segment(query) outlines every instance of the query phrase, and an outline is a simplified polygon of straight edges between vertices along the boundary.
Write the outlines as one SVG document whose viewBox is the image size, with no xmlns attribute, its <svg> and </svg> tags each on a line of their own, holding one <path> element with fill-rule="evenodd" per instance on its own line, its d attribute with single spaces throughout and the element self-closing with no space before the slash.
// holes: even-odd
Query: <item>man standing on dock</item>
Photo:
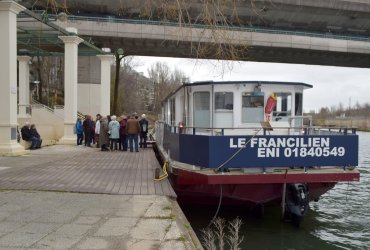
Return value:
<svg viewBox="0 0 370 250">
<path fill-rule="evenodd" d="M 130 148 L 130 152 L 133 152 L 133 143 L 135 143 L 135 151 L 138 152 L 139 152 L 138 147 L 138 136 L 140 132 L 140 125 L 138 119 L 134 116 L 136 116 L 136 113 L 133 113 L 128 120 L 126 126 L 126 132 L 128 136 L 129 144 Z"/>
</svg>

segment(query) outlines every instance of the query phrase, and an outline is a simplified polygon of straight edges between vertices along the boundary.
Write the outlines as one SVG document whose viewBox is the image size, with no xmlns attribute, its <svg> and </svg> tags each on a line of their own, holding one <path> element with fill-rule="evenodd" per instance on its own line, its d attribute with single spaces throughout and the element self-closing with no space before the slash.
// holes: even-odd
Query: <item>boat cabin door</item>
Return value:
<svg viewBox="0 0 370 250">
<path fill-rule="evenodd" d="M 193 127 L 198 128 L 209 128 L 210 126 L 210 93 L 206 91 L 201 91 L 197 92 L 194 92 L 193 99 L 194 97 L 193 106 L 193 116 L 194 118 L 193 123 Z"/>
</svg>

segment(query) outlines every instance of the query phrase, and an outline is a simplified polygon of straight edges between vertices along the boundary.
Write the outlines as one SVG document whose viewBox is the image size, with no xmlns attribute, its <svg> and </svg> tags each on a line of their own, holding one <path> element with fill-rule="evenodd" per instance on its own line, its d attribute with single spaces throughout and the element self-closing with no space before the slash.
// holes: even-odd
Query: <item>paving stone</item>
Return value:
<svg viewBox="0 0 370 250">
<path fill-rule="evenodd" d="M 74 224 L 83 224 L 92 225 L 98 222 L 101 218 L 102 217 L 90 216 L 81 216 L 77 218 L 73 223 Z"/>
<path fill-rule="evenodd" d="M 52 232 L 63 225 L 59 224 L 55 224 L 37 223 L 28 223 L 28 224 L 22 227 L 15 230 L 14 232 L 17 233 L 31 233 L 48 234 Z"/>
<path fill-rule="evenodd" d="M 5 219 L 6 221 L 19 222 L 23 222 L 27 223 L 35 220 L 42 216 L 42 214 L 40 213 L 32 213 L 18 212 L 9 216 Z"/>
<path fill-rule="evenodd" d="M 130 240 L 127 244 L 127 249 L 132 250 L 138 250 L 151 249 L 160 249 L 160 247 L 161 241 L 147 240 Z M 174 250 L 176 249 L 171 249 Z"/>
<path fill-rule="evenodd" d="M 144 202 L 144 203 L 139 202 L 135 202 L 133 203 L 129 203 L 127 204 L 117 211 L 116 215 L 118 216 L 127 217 L 142 217 L 152 204 L 153 203 L 148 203 Z"/>
<path fill-rule="evenodd" d="M 171 224 L 171 220 L 167 219 L 141 219 L 134 229 L 133 229 L 131 234 L 129 235 L 134 239 L 155 240 L 161 240 L 165 237 L 166 230 L 170 225 Z"/>
<path fill-rule="evenodd" d="M 10 216 L 10 212 L 2 212 L 0 207 L 0 222 L 4 220 L 8 217 Z"/>
<path fill-rule="evenodd" d="M 167 207 L 160 204 L 153 203 L 146 212 L 144 216 L 144 217 L 148 217 L 165 218 L 169 218 L 171 215 L 171 211 L 172 213 L 171 207 Z"/>
<path fill-rule="evenodd" d="M 92 228 L 90 225 L 80 225 L 70 224 L 66 224 L 62 226 L 55 232 L 56 235 L 73 236 L 80 236 L 85 234 L 88 230 Z"/>
<path fill-rule="evenodd" d="M 9 204 L 6 204 L 2 206 L 1 205 L 0 211 L 5 212 L 13 212 L 20 211 L 25 208 L 20 205 L 12 204 L 7 203 Z"/>
<path fill-rule="evenodd" d="M 8 233 L 12 232 L 18 228 L 20 228 L 26 224 L 22 222 L 0 222 L 0 233 Z"/>
<path fill-rule="evenodd" d="M 163 250 L 175 250 L 173 249 L 180 250 L 186 250 L 186 247 L 182 241 L 174 240 L 170 240 L 172 241 L 165 241 L 165 242 L 161 244 L 160 249 Z"/>
<path fill-rule="evenodd" d="M 133 195 L 129 201 L 130 202 L 137 203 L 142 202 L 140 203 L 145 203 L 150 204 L 154 202 L 157 196 L 153 195 Z"/>
<path fill-rule="evenodd" d="M 179 227 L 178 226 L 176 222 L 177 221 L 172 221 L 171 226 L 167 233 L 166 234 L 164 239 L 169 240 L 176 240 L 180 238 L 183 234 Z"/>
<path fill-rule="evenodd" d="M 44 214 L 40 217 L 35 220 L 34 221 L 34 222 L 51 223 L 71 223 L 77 215 L 71 214 L 55 213 L 51 212 L 50 213 Z"/>
<path fill-rule="evenodd" d="M 127 235 L 132 227 L 137 223 L 138 219 L 138 218 L 121 217 L 119 218 L 112 218 L 102 225 L 95 234 L 95 236 L 120 236 Z"/>
<path fill-rule="evenodd" d="M 11 247 L 24 247 L 22 248 L 28 247 L 32 245 L 47 235 L 45 234 L 37 234 L 21 233 L 17 233 L 13 232 L 13 233 L 8 234 L 0 238 L 0 249 L 2 246 Z"/>
<path fill-rule="evenodd" d="M 82 243 L 78 245 L 78 248 L 81 249 L 108 249 L 108 242 L 106 240 L 97 238 L 88 238 Z"/>
<path fill-rule="evenodd" d="M 168 197 L 164 196 L 157 196 L 155 199 L 154 203 L 157 204 L 159 204 L 163 206 L 169 206 L 173 207 L 172 206 L 171 200 Z"/>
<path fill-rule="evenodd" d="M 115 214 L 117 210 L 115 209 L 96 208 L 90 208 L 85 210 L 81 213 L 84 215 L 98 215 L 102 216 L 106 215 Z"/>
<path fill-rule="evenodd" d="M 54 212 L 65 214 L 68 214 L 72 216 L 75 216 L 81 213 L 84 209 L 85 208 L 69 207 L 65 207 L 61 208 L 58 208 L 53 211 Z"/>
<path fill-rule="evenodd" d="M 52 234 L 54 235 L 49 235 L 44 238 L 40 241 L 33 247 L 36 249 L 54 249 L 52 250 L 61 249 L 71 249 L 72 246 L 81 240 L 81 237 L 73 236 L 63 236 Z"/>
<path fill-rule="evenodd" d="M 110 196 L 100 197 L 93 200 L 95 208 L 103 208 L 118 209 L 125 206 L 129 201 L 131 199 L 131 195 L 121 195 L 119 196 Z"/>
</svg>

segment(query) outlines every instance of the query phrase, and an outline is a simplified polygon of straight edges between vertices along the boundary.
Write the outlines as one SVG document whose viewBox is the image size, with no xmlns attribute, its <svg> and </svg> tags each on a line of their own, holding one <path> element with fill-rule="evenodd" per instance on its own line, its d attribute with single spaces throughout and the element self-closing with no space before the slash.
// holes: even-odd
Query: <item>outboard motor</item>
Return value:
<svg viewBox="0 0 370 250">
<path fill-rule="evenodd" d="M 289 183 L 287 184 L 286 195 L 286 205 L 288 216 L 293 224 L 299 226 L 299 225 L 308 209 L 309 199 L 309 193 L 308 189 L 307 184 L 303 183 Z"/>
</svg>

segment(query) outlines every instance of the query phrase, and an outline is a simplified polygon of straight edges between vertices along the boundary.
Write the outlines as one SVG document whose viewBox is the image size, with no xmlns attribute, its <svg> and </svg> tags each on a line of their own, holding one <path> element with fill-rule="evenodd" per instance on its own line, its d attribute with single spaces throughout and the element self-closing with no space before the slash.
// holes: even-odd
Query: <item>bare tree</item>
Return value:
<svg viewBox="0 0 370 250">
<path fill-rule="evenodd" d="M 43 57 L 37 56 L 36 58 L 37 62 L 33 69 L 37 72 L 37 77 L 35 78 L 39 80 L 38 97 L 39 97 L 38 101 L 46 105 L 51 106 L 58 104 L 62 104 L 65 103 L 61 101 L 63 96 L 61 89 L 63 88 L 63 73 L 61 69 L 63 66 L 63 59 L 56 57 Z M 60 93 L 60 96 L 57 95 Z"/>
<path fill-rule="evenodd" d="M 169 67 L 166 63 L 158 62 L 152 66 L 148 71 L 149 78 L 153 81 L 154 87 L 154 110 L 157 114 L 160 109 L 161 103 L 166 96 L 176 89 L 181 85 L 182 81 L 185 77 L 184 73 L 177 69 L 173 73 Z"/>
</svg>

